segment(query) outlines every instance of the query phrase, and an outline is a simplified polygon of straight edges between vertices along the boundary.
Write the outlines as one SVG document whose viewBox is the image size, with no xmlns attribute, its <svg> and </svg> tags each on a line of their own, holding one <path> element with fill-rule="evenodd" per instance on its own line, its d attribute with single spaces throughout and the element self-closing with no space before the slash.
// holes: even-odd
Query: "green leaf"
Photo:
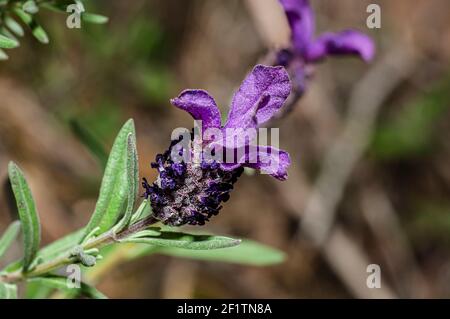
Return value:
<svg viewBox="0 0 450 319">
<path fill-rule="evenodd" d="M 19 46 L 19 42 L 15 40 L 0 34 L 0 48 L 9 49 L 15 48 Z"/>
<path fill-rule="evenodd" d="M 133 212 L 138 191 L 139 179 L 138 154 L 137 156 L 136 141 L 134 136 L 131 132 L 127 138 L 127 157 L 126 161 L 127 171 L 127 181 L 128 193 L 127 206 L 126 211 L 124 216 L 117 226 L 115 230 L 116 232 L 120 232 L 124 228 L 129 225 Z"/>
<path fill-rule="evenodd" d="M 89 150 L 97 159 L 103 169 L 105 169 L 108 159 L 108 155 L 104 148 L 102 144 L 94 135 L 88 128 L 83 125 L 78 121 L 74 119 L 69 121 L 72 131 L 76 136 Z"/>
<path fill-rule="evenodd" d="M 96 299 L 106 299 L 107 297 L 103 294 L 93 287 L 88 285 L 85 283 L 80 283 L 80 288 L 71 288 L 68 284 L 68 280 L 66 277 L 54 276 L 48 276 L 46 277 L 39 277 L 28 279 L 27 283 L 39 284 L 43 286 L 59 290 L 61 290 L 70 294 L 81 295 L 91 298 Z"/>
<path fill-rule="evenodd" d="M 24 31 L 21 25 L 13 19 L 10 17 L 6 17 L 4 23 L 5 21 L 5 25 L 13 32 L 17 35 L 22 37 L 23 35 L 24 37 Z"/>
<path fill-rule="evenodd" d="M 0 282 L 0 299 L 17 299 L 17 286 L 13 284 L 4 283 Z"/>
<path fill-rule="evenodd" d="M 34 18 L 34 17 L 19 8 L 15 8 L 14 11 L 17 16 L 26 24 L 29 26 L 35 38 L 42 43 L 47 44 L 49 41 L 48 35 L 45 31 Z"/>
<path fill-rule="evenodd" d="M 241 240 L 231 238 L 222 236 L 189 234 L 171 231 L 161 231 L 160 236 L 149 236 L 146 232 L 144 237 L 139 237 L 139 233 L 129 238 L 124 239 L 123 242 L 140 243 L 164 247 L 172 247 L 195 250 L 206 250 L 217 249 L 235 246 L 240 244 Z"/>
<path fill-rule="evenodd" d="M 135 130 L 133 120 L 129 120 L 122 128 L 116 138 L 111 151 L 102 181 L 99 195 L 94 212 L 85 230 L 85 235 L 89 234 L 95 227 L 100 227 L 99 234 L 108 230 L 116 223 L 126 204 L 128 199 L 127 166 L 127 158 L 128 136 L 131 132 L 135 137 Z"/>
<path fill-rule="evenodd" d="M 96 24 L 104 24 L 108 22 L 109 20 L 109 18 L 105 16 L 97 14 L 87 13 L 82 13 L 81 17 L 82 21 L 89 23 Z"/>
<path fill-rule="evenodd" d="M 133 215 L 131 219 L 130 223 L 133 224 L 139 220 L 140 220 L 151 215 L 153 213 L 152 210 L 150 203 L 148 199 L 144 199 L 139 207 Z"/>
<path fill-rule="evenodd" d="M 16 238 L 19 232 L 20 228 L 20 221 L 16 221 L 11 224 L 0 239 L 0 260 L 4 254 L 9 247 Z"/>
<path fill-rule="evenodd" d="M 39 12 L 39 8 L 36 4 L 34 0 L 28 0 L 22 5 L 22 9 L 26 12 L 32 14 L 37 14 L 35 13 Z"/>
<path fill-rule="evenodd" d="M 283 262 L 285 258 L 285 254 L 281 251 L 259 243 L 249 240 L 243 240 L 239 246 L 209 251 L 195 250 L 190 250 L 175 248 L 162 248 L 156 251 L 157 253 L 167 255 L 198 260 L 222 262 L 258 266 L 267 266 L 277 264 Z"/>
<path fill-rule="evenodd" d="M 4 61 L 9 59 L 8 54 L 7 56 L 6 52 L 1 49 L 0 50 L 0 61 Z"/>
<path fill-rule="evenodd" d="M 16 164 L 11 161 L 8 166 L 9 177 L 14 195 L 17 203 L 18 211 L 22 226 L 24 246 L 24 256 L 23 267 L 24 271 L 27 271 L 39 248 L 40 242 L 40 228 L 39 219 L 30 189 L 23 174 Z"/>
</svg>

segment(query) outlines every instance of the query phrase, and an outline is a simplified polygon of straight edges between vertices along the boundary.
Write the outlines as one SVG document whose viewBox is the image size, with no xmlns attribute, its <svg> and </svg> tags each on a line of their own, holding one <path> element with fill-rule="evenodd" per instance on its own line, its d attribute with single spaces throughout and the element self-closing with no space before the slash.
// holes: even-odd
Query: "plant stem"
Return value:
<svg viewBox="0 0 450 319">
<path fill-rule="evenodd" d="M 0 274 L 0 282 L 9 283 L 14 283 L 33 277 L 44 275 L 65 265 L 77 262 L 77 257 L 73 257 L 69 252 L 66 254 L 44 263 L 38 265 L 30 271 L 25 273 L 20 270 L 10 273 Z M 145 218 L 126 228 L 122 231 L 116 234 L 111 230 L 89 241 L 82 245 L 84 251 L 85 250 L 96 248 L 100 248 L 120 241 L 136 233 L 145 229 L 160 221 L 151 216 Z"/>
</svg>

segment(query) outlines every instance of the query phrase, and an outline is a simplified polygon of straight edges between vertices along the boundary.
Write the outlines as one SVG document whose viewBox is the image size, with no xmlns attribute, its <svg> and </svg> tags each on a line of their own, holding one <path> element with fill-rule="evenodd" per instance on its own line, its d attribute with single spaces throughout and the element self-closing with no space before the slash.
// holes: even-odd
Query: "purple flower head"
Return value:
<svg viewBox="0 0 450 319">
<path fill-rule="evenodd" d="M 306 66 L 319 61 L 331 55 L 356 55 L 366 62 L 371 61 L 375 54 L 375 47 L 371 38 L 363 33 L 353 30 L 347 30 L 336 33 L 331 33 L 327 32 L 315 37 L 315 22 L 314 13 L 308 0 L 279 0 L 285 11 L 291 30 L 291 35 L 292 47 L 286 50 L 283 50 L 278 53 L 277 64 L 288 67 L 293 70 L 295 86 L 297 90 L 303 92 L 305 81 L 311 74 L 310 70 L 307 70 Z"/>
<path fill-rule="evenodd" d="M 257 169 L 280 180 L 287 179 L 287 169 L 290 164 L 289 154 L 274 147 L 255 145 L 251 143 L 255 136 L 256 129 L 268 121 L 280 110 L 291 91 L 291 84 L 286 70 L 282 67 L 272 67 L 257 65 L 247 77 L 234 95 L 226 124 L 222 126 L 220 112 L 214 99 L 205 90 L 187 90 L 171 101 L 173 105 L 187 112 L 197 121 L 201 121 L 203 130 L 200 141 L 203 152 L 215 155 L 233 154 L 232 160 L 225 156 L 220 160 L 201 157 L 200 163 L 188 161 L 181 163 L 176 162 L 171 154 L 182 155 L 186 150 L 175 149 L 180 145 L 182 139 L 173 141 L 166 153 L 158 155 L 152 167 L 157 168 L 159 172 L 158 180 L 151 185 L 145 179 L 143 185 L 146 190 L 145 196 L 151 200 L 155 217 L 167 224 L 177 226 L 185 224 L 202 225 L 212 216 L 217 214 L 221 208 L 221 203 L 227 201 L 234 184 L 242 173 L 244 166 Z M 192 132 L 189 140 L 198 143 L 198 139 Z M 251 134 L 242 135 L 250 130 Z M 216 134 L 206 134 L 212 131 Z M 188 152 L 192 155 L 192 148 Z"/>
</svg>

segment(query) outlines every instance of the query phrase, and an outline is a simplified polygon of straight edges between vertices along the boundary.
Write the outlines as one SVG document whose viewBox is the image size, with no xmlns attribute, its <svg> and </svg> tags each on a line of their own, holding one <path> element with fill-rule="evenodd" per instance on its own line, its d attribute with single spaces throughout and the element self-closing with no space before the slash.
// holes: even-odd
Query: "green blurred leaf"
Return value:
<svg viewBox="0 0 450 319">
<path fill-rule="evenodd" d="M 27 282 L 26 287 L 25 294 L 25 298 L 28 299 L 44 299 L 49 298 L 53 291 L 54 293 L 54 288 L 41 285 L 39 282 Z"/>
<path fill-rule="evenodd" d="M 48 35 L 45 31 L 39 24 L 32 16 L 21 9 L 19 8 L 15 8 L 14 12 L 25 24 L 29 26 L 35 38 L 42 43 L 47 44 L 49 41 Z"/>
<path fill-rule="evenodd" d="M 96 24 L 104 24 L 108 22 L 109 20 L 109 18 L 105 16 L 97 14 L 87 13 L 82 13 L 81 16 L 82 21 L 89 23 Z"/>
<path fill-rule="evenodd" d="M 97 159 L 102 168 L 105 170 L 108 159 L 108 155 L 104 148 L 102 144 L 94 135 L 90 130 L 75 119 L 71 119 L 69 123 L 71 128 L 73 132 L 76 136 L 89 150 Z"/>
<path fill-rule="evenodd" d="M 48 276 L 46 277 L 38 277 L 29 279 L 27 282 L 37 284 L 54 289 L 61 290 L 70 294 L 76 295 L 80 295 L 95 299 L 106 299 L 107 297 L 96 289 L 95 288 L 84 283 L 80 283 L 80 288 L 70 288 L 67 281 L 68 280 L 66 277 L 54 276 Z"/>
<path fill-rule="evenodd" d="M 17 299 L 17 286 L 13 284 L 9 284 L 0 282 L 0 299 Z"/>
<path fill-rule="evenodd" d="M 23 10 L 28 13 L 33 14 L 37 14 L 35 13 L 39 12 L 39 8 L 34 0 L 27 0 L 22 6 L 22 10 Z"/>
<path fill-rule="evenodd" d="M 16 200 L 19 216 L 21 221 L 24 241 L 24 258 L 23 267 L 24 271 L 27 271 L 39 248 L 40 242 L 40 226 L 39 219 L 30 189 L 22 172 L 15 163 L 10 162 L 8 166 L 9 177 L 14 195 Z"/>
<path fill-rule="evenodd" d="M 396 117 L 379 127 L 374 135 L 373 141 L 371 147 L 371 153 L 380 159 L 385 160 L 404 158 L 420 155 L 428 151 L 434 146 L 434 141 L 437 136 L 436 124 L 448 110 L 450 106 L 450 81 L 447 80 L 442 83 L 404 107 Z"/>
<path fill-rule="evenodd" d="M 11 224 L 0 239 L 0 260 L 4 254 L 16 238 L 19 232 L 20 228 L 20 221 L 16 221 Z"/>
<path fill-rule="evenodd" d="M 222 236 L 192 234 L 170 231 L 161 231 L 159 236 L 148 236 L 148 232 L 138 233 L 130 237 L 123 240 L 123 242 L 138 243 L 147 244 L 164 247 L 172 247 L 195 250 L 208 250 L 217 249 L 235 246 L 240 244 L 241 240 L 231 238 Z"/>
<path fill-rule="evenodd" d="M 134 209 L 136 198 L 138 193 L 139 177 L 138 155 L 137 153 L 135 136 L 131 132 L 127 138 L 127 156 L 126 160 L 127 182 L 128 193 L 127 202 L 127 206 L 126 211 L 124 216 L 117 226 L 115 230 L 119 232 L 127 226 L 129 225 Z"/>
<path fill-rule="evenodd" d="M 19 46 L 19 45 L 18 41 L 15 40 L 0 34 L 0 48 L 9 49 L 15 48 Z"/>
<path fill-rule="evenodd" d="M 24 31 L 21 25 L 13 19 L 10 17 L 6 17 L 4 23 L 5 21 L 5 25 L 13 32 L 17 35 L 20 36 L 24 36 Z"/>
<path fill-rule="evenodd" d="M 107 231 L 116 223 L 119 216 L 122 213 L 128 199 L 127 167 L 127 154 L 128 136 L 130 133 L 135 136 L 134 120 L 129 120 L 121 129 L 113 145 L 104 174 L 95 210 L 85 230 L 85 235 L 89 234 L 95 227 L 100 227 L 99 233 Z"/>
<path fill-rule="evenodd" d="M 0 50 L 0 61 L 4 61 L 9 59 L 8 54 L 7 56 L 6 52 L 1 49 Z"/>
</svg>

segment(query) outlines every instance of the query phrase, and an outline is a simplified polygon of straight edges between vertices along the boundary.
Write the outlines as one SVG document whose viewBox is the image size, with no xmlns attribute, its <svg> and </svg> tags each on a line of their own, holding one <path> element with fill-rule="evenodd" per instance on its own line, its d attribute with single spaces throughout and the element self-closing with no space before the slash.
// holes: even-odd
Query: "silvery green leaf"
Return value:
<svg viewBox="0 0 450 319">
<path fill-rule="evenodd" d="M 19 8 L 15 8 L 14 11 L 17 16 L 26 24 L 30 27 L 31 30 L 33 35 L 36 39 L 42 43 L 47 44 L 49 41 L 48 35 L 45 31 L 39 24 L 31 15 Z"/>
<path fill-rule="evenodd" d="M 11 224 L 0 239 L 0 260 L 4 254 L 9 247 L 16 238 L 19 232 L 20 228 L 20 221 L 16 221 Z"/>
<path fill-rule="evenodd" d="M 5 21 L 5 25 L 13 32 L 17 35 L 19 36 L 23 36 L 24 35 L 24 31 L 21 25 L 13 19 L 10 17 L 6 17 L 4 23 Z"/>
<path fill-rule="evenodd" d="M 115 230 L 117 232 L 119 232 L 128 225 L 131 219 L 133 212 L 138 191 L 139 177 L 138 158 L 135 139 L 134 135 L 130 133 L 127 138 L 127 153 L 126 164 L 128 193 L 127 206 L 124 216 L 117 226 Z"/>
<path fill-rule="evenodd" d="M 19 46 L 19 44 L 17 40 L 16 40 L 0 34 L 0 48 L 9 49 L 15 48 Z"/>
<path fill-rule="evenodd" d="M 36 14 L 38 11 L 39 13 L 39 8 L 35 2 L 34 0 L 28 0 L 22 5 L 22 9 L 26 12 L 32 14 Z"/>
<path fill-rule="evenodd" d="M 122 128 L 116 138 L 111 151 L 102 181 L 99 195 L 94 212 L 88 224 L 85 229 L 85 235 L 89 234 L 95 227 L 100 227 L 99 233 L 107 231 L 115 224 L 126 205 L 128 198 L 127 165 L 127 153 L 128 137 L 130 133 L 135 136 L 134 120 L 129 120 Z"/>
<path fill-rule="evenodd" d="M 16 200 L 19 215 L 22 227 L 24 246 L 24 252 L 23 269 L 26 271 L 35 257 L 40 245 L 40 227 L 39 218 L 36 210 L 35 203 L 32 196 L 31 191 L 22 172 L 14 162 L 10 162 L 8 166 L 9 177 L 14 195 Z"/>
<path fill-rule="evenodd" d="M 43 286 L 63 291 L 70 294 L 78 295 L 82 295 L 90 298 L 97 299 L 106 299 L 107 297 L 103 294 L 93 287 L 86 284 L 82 282 L 80 284 L 80 288 L 72 288 L 72 286 L 68 284 L 68 278 L 59 276 L 47 276 L 45 277 L 39 277 L 28 279 L 27 283 L 39 284 Z"/>
<path fill-rule="evenodd" d="M 222 236 L 189 234 L 171 231 L 161 231 L 159 236 L 136 237 L 132 236 L 121 241 L 123 242 L 140 243 L 164 247 L 172 247 L 196 250 L 206 250 L 217 249 L 235 246 L 240 244 L 241 240 L 231 238 Z"/>
<path fill-rule="evenodd" d="M 17 287 L 15 284 L 11 284 L 5 283 L 0 282 L 0 299 L 17 299 Z"/>
</svg>

